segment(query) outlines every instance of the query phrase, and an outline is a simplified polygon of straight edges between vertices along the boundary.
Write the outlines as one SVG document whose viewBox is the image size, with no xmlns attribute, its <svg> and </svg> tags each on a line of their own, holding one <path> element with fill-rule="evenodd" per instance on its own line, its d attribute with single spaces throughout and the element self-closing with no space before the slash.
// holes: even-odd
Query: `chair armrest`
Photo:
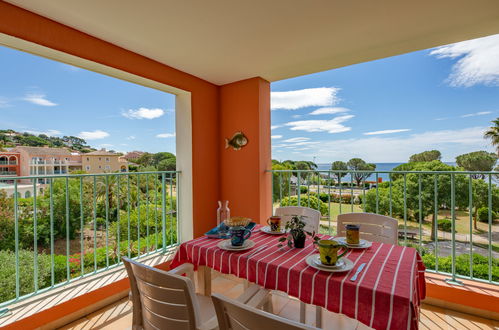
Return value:
<svg viewBox="0 0 499 330">
<path fill-rule="evenodd" d="M 215 316 L 213 317 L 198 327 L 196 328 L 199 330 L 214 330 L 219 328 L 218 325 L 218 321 L 217 316 Z"/>
<path fill-rule="evenodd" d="M 194 265 L 189 263 L 185 263 L 181 265 L 172 270 L 168 271 L 168 273 L 176 275 L 179 275 L 186 274 L 186 275 L 194 284 Z"/>
</svg>

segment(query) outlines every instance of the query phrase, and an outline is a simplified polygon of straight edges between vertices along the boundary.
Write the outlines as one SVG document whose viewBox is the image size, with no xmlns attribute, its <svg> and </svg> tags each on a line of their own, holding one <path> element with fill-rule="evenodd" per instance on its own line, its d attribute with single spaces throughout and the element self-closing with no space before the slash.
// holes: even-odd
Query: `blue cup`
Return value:
<svg viewBox="0 0 499 330">
<path fill-rule="evenodd" d="M 241 226 L 237 226 L 235 227 L 231 227 L 229 231 L 231 236 L 231 242 L 232 246 L 242 246 L 247 239 L 251 236 L 251 230 L 245 228 L 245 227 Z"/>
</svg>

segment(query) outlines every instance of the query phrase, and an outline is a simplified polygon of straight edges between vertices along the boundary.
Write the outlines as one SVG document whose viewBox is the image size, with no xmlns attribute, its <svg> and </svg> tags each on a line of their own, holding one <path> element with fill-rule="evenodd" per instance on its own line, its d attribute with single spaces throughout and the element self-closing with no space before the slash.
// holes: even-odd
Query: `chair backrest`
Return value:
<svg viewBox="0 0 499 330">
<path fill-rule="evenodd" d="M 288 222 L 294 216 L 304 216 L 303 220 L 306 224 L 305 231 L 319 233 L 319 228 L 321 213 L 317 210 L 306 207 L 294 206 L 288 206 L 286 207 L 280 207 L 276 209 L 275 214 L 276 216 L 280 216 L 283 223 Z"/>
<path fill-rule="evenodd" d="M 133 310 L 133 328 L 156 329 L 163 329 L 167 328 L 176 329 L 196 329 L 200 324 L 199 315 L 199 307 L 192 281 L 187 277 L 171 274 L 167 272 L 141 264 L 127 258 L 123 258 L 124 263 L 130 280 L 132 294 Z"/>
<path fill-rule="evenodd" d="M 398 239 L 398 222 L 396 219 L 386 216 L 369 213 L 348 213 L 339 215 L 337 216 L 337 236 L 346 236 L 346 232 L 345 225 L 350 224 L 356 224 L 360 225 L 360 238 L 370 241 L 392 244 L 397 245 Z"/>
<path fill-rule="evenodd" d="M 219 327 L 220 330 L 249 330 L 286 330 L 309 329 L 319 329 L 313 327 L 280 317 L 270 313 L 262 311 L 218 294 L 212 294 L 212 298 L 217 316 Z"/>
</svg>

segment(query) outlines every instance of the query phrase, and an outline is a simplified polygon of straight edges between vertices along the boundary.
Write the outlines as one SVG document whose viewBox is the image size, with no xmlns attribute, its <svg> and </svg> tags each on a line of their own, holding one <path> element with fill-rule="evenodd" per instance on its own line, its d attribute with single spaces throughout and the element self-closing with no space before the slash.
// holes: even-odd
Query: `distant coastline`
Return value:
<svg viewBox="0 0 499 330">
<path fill-rule="evenodd" d="M 396 163 L 374 163 L 376 166 L 376 171 L 390 171 L 394 168 L 405 163 L 401 163 L 400 162 Z M 321 163 L 317 164 L 319 170 L 329 170 L 331 166 L 331 163 Z M 383 179 L 383 181 L 388 181 L 388 174 L 386 173 L 380 173 L 379 172 L 378 177 Z M 444 162 L 444 163 L 452 166 L 456 166 L 456 162 Z M 366 179 L 374 181 L 376 178 L 375 174 Z M 347 181 L 350 179 L 347 175 L 346 177 L 342 179 Z"/>
</svg>

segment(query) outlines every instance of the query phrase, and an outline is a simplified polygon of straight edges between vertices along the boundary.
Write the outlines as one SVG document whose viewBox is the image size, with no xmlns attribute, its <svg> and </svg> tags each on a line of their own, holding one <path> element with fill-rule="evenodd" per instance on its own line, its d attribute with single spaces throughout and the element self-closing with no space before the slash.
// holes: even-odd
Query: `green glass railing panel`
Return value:
<svg viewBox="0 0 499 330">
<path fill-rule="evenodd" d="M 3 268 L 0 274 L 0 308 L 13 303 L 80 279 L 95 275 L 105 270 L 122 265 L 121 256 L 139 258 L 155 253 L 160 253 L 179 243 L 178 223 L 179 211 L 177 207 L 178 189 L 176 185 L 180 177 L 180 172 L 159 171 L 155 172 L 53 175 L 18 177 L 1 177 L 2 187 L 12 188 L 12 194 L 0 189 L 1 228 L 5 231 L 0 242 L 0 262 Z"/>
<path fill-rule="evenodd" d="M 499 242 L 492 233 L 499 231 L 499 222 L 496 218 L 499 214 L 499 172 L 441 171 L 402 171 L 298 170 L 268 170 L 272 175 L 272 203 L 274 212 L 277 207 L 291 205 L 295 200 L 297 205 L 308 207 L 309 197 L 317 197 L 324 208 L 316 208 L 322 212 L 320 232 L 329 234 L 335 232 L 336 216 L 345 212 L 369 212 L 393 217 L 399 221 L 399 245 L 404 245 L 418 249 L 429 271 L 447 275 L 450 282 L 459 283 L 462 278 L 499 284 Z M 304 193 L 306 188 L 307 203 L 303 203 Z M 378 182 L 378 178 L 385 178 L 386 182 Z M 359 182 L 356 178 L 363 178 Z"/>
</svg>

